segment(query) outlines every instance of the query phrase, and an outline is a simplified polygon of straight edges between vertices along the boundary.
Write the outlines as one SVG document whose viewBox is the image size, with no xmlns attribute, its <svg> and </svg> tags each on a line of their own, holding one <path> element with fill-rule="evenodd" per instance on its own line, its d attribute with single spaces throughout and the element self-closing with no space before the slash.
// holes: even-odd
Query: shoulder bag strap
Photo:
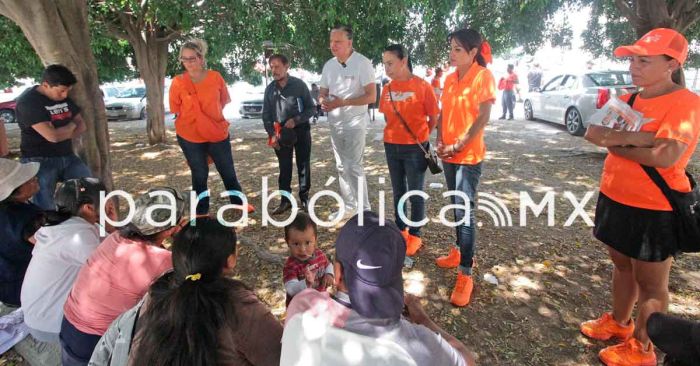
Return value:
<svg viewBox="0 0 700 366">
<path fill-rule="evenodd" d="M 678 210 L 673 199 L 672 200 L 673 195 L 672 190 L 656 168 L 641 164 L 640 165 L 644 171 L 662 192 L 674 210 Z M 638 92 L 632 94 L 626 103 L 632 108 L 639 93 Z"/>
<path fill-rule="evenodd" d="M 395 113 L 405 128 L 413 138 L 416 142 L 416 143 L 423 152 L 426 156 L 428 153 L 412 130 L 411 130 L 409 126 L 396 107 L 395 103 L 393 99 L 390 83 L 387 87 L 391 103 Z"/>
</svg>

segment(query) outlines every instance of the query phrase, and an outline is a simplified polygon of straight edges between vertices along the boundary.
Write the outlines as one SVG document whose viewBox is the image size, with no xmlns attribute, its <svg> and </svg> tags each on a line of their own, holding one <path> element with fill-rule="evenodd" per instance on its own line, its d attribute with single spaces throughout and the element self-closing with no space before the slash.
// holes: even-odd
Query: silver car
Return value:
<svg viewBox="0 0 700 366">
<path fill-rule="evenodd" d="M 627 71 L 592 71 L 587 73 L 577 74 L 563 74 L 553 77 L 540 91 L 530 92 L 524 101 L 525 118 L 529 120 L 539 119 L 546 121 L 564 124 L 568 132 L 573 135 L 580 136 L 584 134 L 591 116 L 599 109 L 612 97 L 623 95 L 638 90 L 635 86 L 631 84 L 631 74 Z"/>
<path fill-rule="evenodd" d="M 108 119 L 146 119 L 146 89 L 142 86 L 138 86 L 136 87 L 132 87 L 120 88 L 118 95 L 115 97 L 105 101 L 106 103 L 106 114 Z"/>
</svg>

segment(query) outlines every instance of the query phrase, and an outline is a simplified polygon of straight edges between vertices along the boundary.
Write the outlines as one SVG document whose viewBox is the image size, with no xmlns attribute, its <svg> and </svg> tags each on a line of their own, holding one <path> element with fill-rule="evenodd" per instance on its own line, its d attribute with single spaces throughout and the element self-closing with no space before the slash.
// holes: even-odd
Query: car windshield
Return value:
<svg viewBox="0 0 700 366">
<path fill-rule="evenodd" d="M 601 73 L 591 73 L 587 75 L 594 81 L 597 86 L 606 86 L 629 85 L 632 83 L 631 76 L 629 72 L 603 72 Z"/>
<path fill-rule="evenodd" d="M 145 88 L 141 87 L 136 87 L 138 88 L 128 88 L 124 89 L 119 92 L 118 98 L 141 98 L 145 96 Z"/>
</svg>

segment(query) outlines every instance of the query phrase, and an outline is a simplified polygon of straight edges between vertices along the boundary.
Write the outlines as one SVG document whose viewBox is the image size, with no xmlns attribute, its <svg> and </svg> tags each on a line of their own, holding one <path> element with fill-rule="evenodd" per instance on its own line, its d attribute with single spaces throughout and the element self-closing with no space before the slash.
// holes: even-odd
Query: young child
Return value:
<svg viewBox="0 0 700 366">
<path fill-rule="evenodd" d="M 316 248 L 317 232 L 317 226 L 309 216 L 303 212 L 299 212 L 293 222 L 285 227 L 285 240 L 290 250 L 290 254 L 285 263 L 283 271 L 283 279 L 287 296 L 286 305 L 290 302 L 293 296 L 307 288 L 313 288 L 319 291 L 324 291 L 333 284 L 333 267 L 323 252 Z"/>
</svg>

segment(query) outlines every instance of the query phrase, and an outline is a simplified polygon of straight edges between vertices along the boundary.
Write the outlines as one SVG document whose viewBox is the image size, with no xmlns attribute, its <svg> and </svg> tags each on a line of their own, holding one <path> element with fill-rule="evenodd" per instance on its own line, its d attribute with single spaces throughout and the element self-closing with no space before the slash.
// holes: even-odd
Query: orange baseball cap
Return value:
<svg viewBox="0 0 700 366">
<path fill-rule="evenodd" d="M 685 63 L 688 53 L 688 42 L 684 36 L 675 30 L 666 28 L 657 28 L 650 31 L 632 45 L 618 47 L 614 51 L 615 57 L 621 57 L 637 55 L 645 56 L 666 55 L 675 59 L 681 64 Z"/>
</svg>

